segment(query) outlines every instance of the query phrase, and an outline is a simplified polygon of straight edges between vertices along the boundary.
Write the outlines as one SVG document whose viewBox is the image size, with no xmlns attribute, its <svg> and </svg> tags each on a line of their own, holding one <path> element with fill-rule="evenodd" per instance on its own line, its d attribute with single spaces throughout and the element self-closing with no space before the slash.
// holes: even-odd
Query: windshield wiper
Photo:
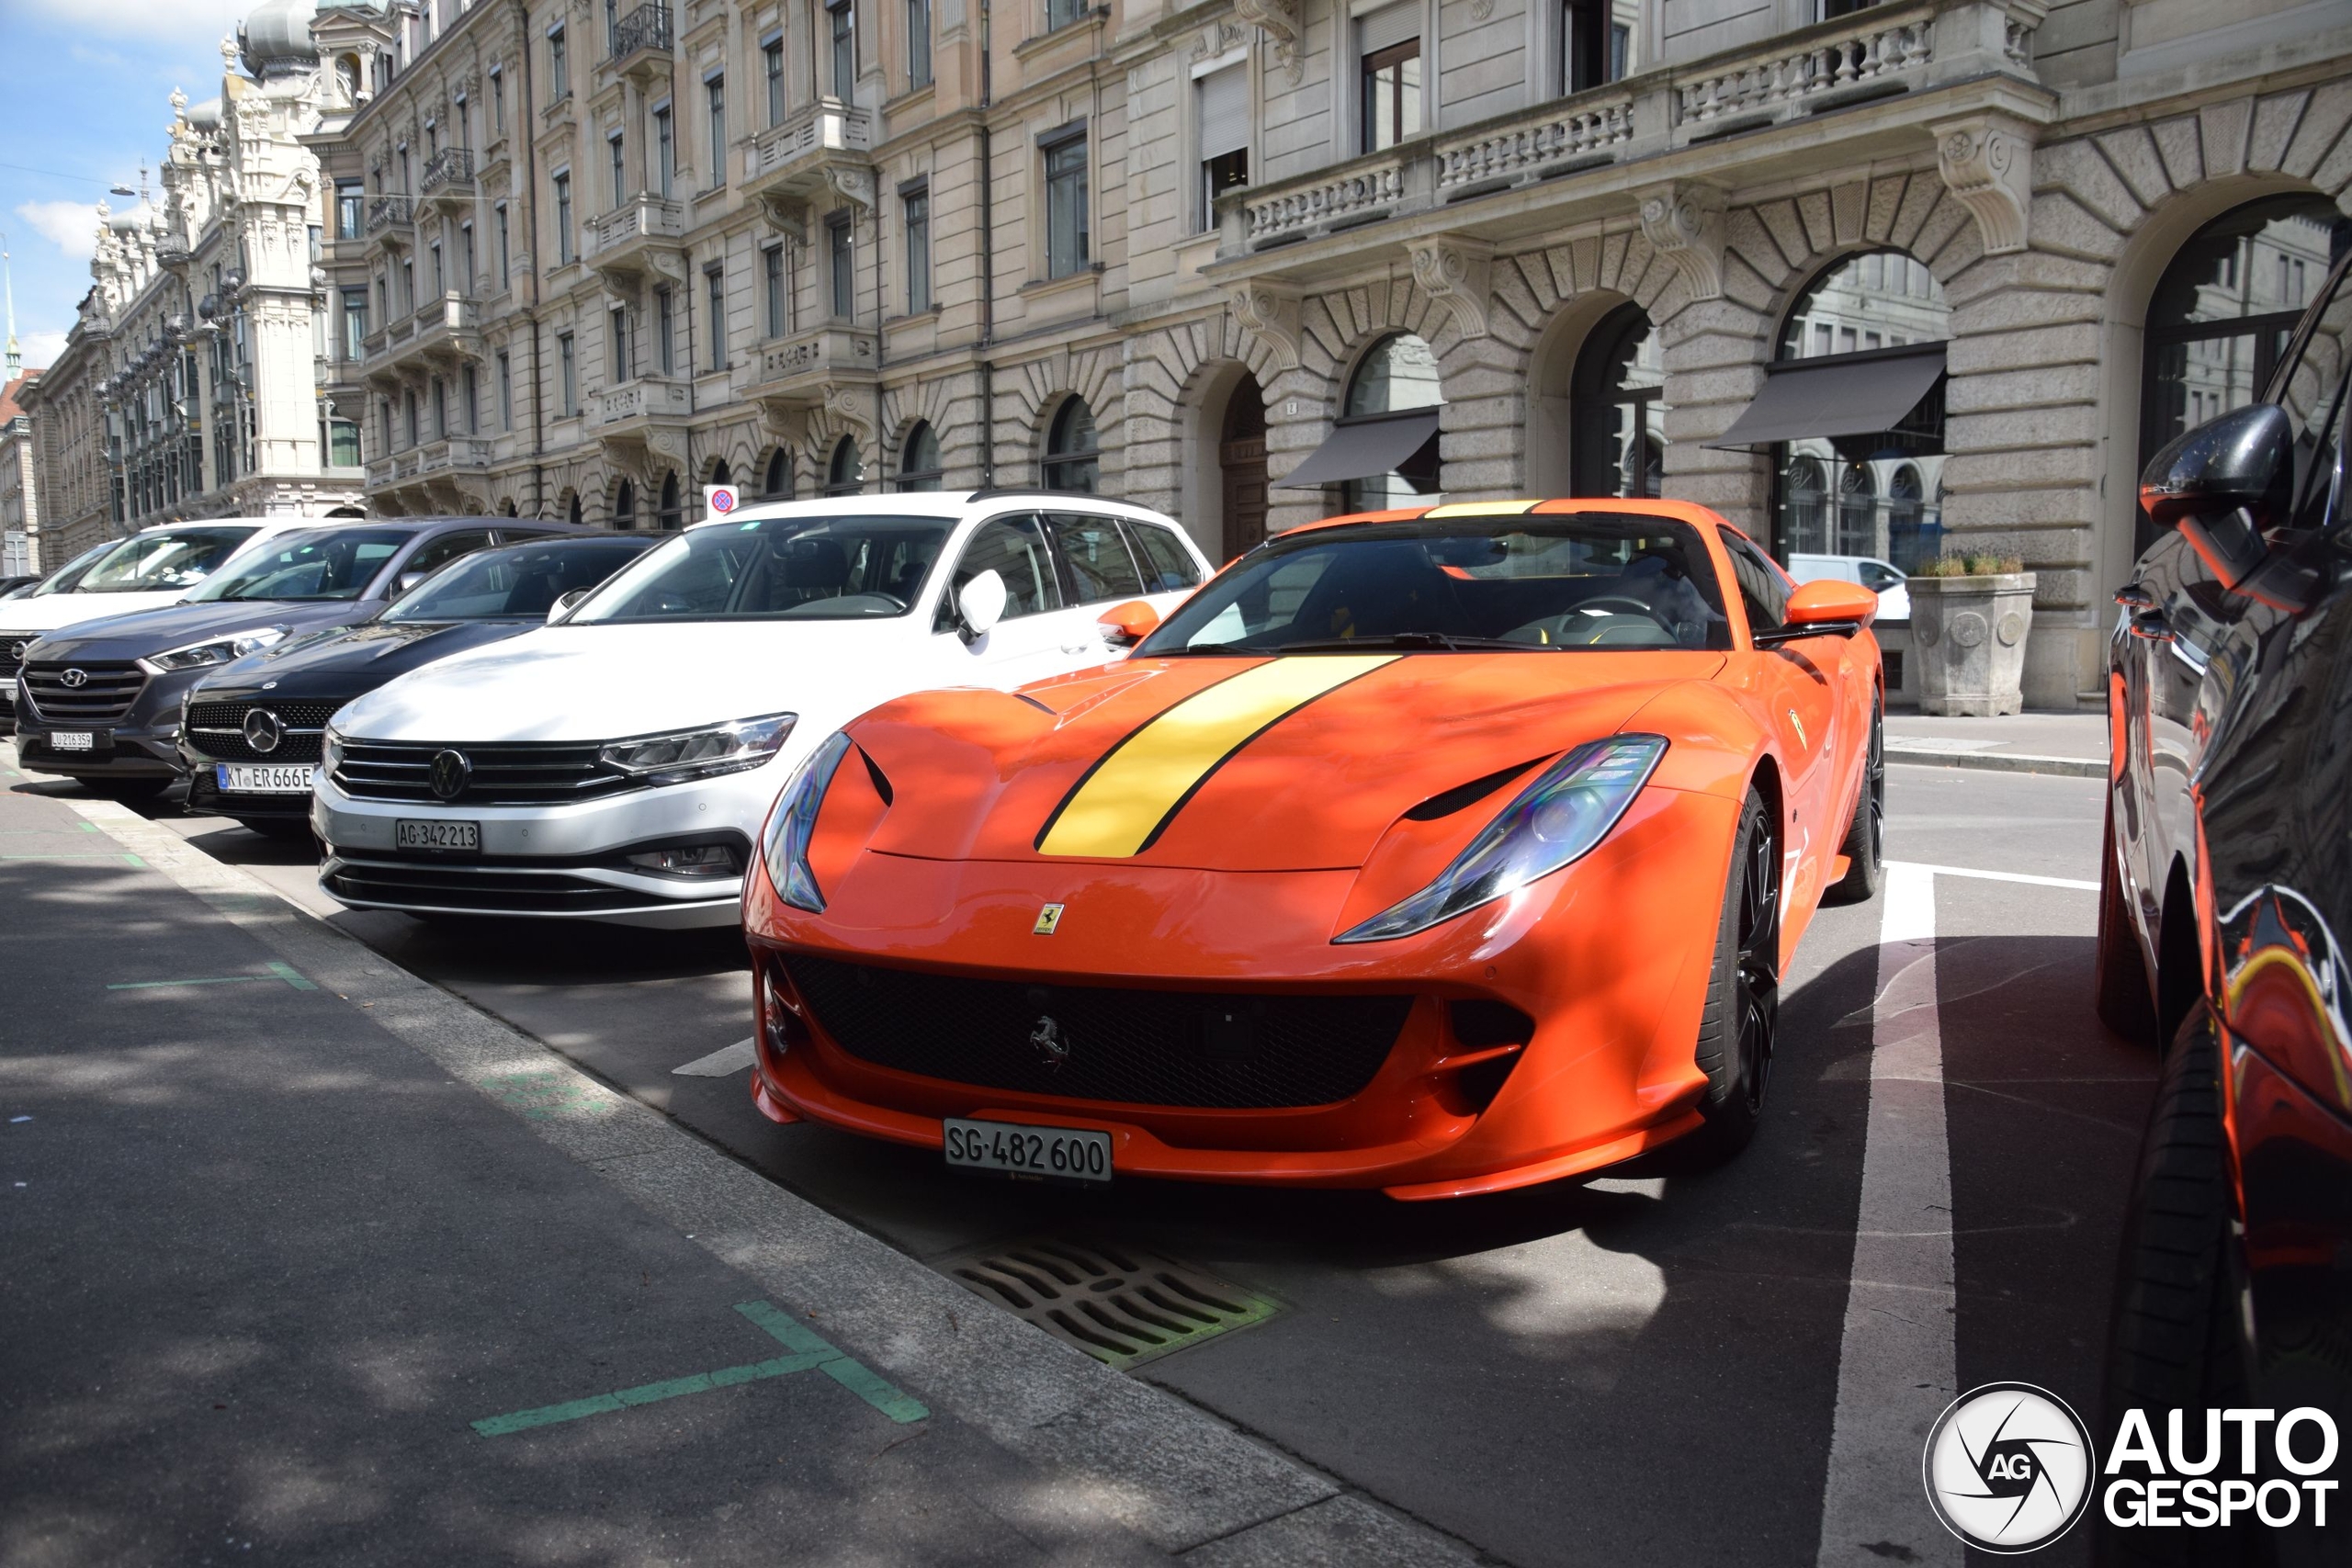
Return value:
<svg viewBox="0 0 2352 1568">
<path fill-rule="evenodd" d="M 1441 649 L 1451 651 L 1494 650 L 1524 651 L 1559 651 L 1555 646 L 1514 642 L 1498 638 L 1455 636 L 1435 632 L 1411 631 L 1381 635 L 1283 643 L 1267 651 L 1281 653 L 1363 651 L 1386 649 Z"/>
</svg>

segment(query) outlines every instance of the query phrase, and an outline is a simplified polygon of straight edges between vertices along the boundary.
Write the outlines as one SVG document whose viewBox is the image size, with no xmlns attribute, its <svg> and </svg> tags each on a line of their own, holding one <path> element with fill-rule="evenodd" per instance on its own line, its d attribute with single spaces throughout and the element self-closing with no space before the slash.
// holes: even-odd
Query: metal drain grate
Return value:
<svg viewBox="0 0 2352 1568">
<path fill-rule="evenodd" d="M 1052 1237 L 1034 1238 L 967 1254 L 944 1264 L 944 1270 L 977 1293 L 1115 1367 L 1126 1369 L 1266 1319 L 1281 1310 L 1274 1302 L 1198 1268 L 1150 1251 L 1118 1245 Z"/>
</svg>

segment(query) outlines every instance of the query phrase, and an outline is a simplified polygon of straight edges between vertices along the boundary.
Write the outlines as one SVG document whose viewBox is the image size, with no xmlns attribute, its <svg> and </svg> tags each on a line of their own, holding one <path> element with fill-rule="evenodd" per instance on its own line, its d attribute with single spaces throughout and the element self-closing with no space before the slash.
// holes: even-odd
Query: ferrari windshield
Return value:
<svg viewBox="0 0 2352 1568">
<path fill-rule="evenodd" d="M 413 535 L 405 530 L 355 527 L 285 534 L 266 541 L 209 581 L 187 602 L 295 601 L 343 601 L 361 598 L 384 566 Z"/>
<path fill-rule="evenodd" d="M 1408 650 L 1729 649 L 1729 628 L 1712 560 L 1695 529 L 1679 522 L 1634 513 L 1588 513 L 1434 519 L 1309 531 L 1272 543 L 1198 592 L 1136 650 L 1138 655 L 1335 651 L 1378 648 Z"/>
<path fill-rule="evenodd" d="M 944 516 L 801 513 L 694 529 L 623 572 L 573 613 L 570 625 L 657 620 L 865 619 L 903 615 L 914 603 L 955 523 Z"/>
<path fill-rule="evenodd" d="M 594 586 L 647 548 L 647 541 L 625 536 L 608 540 L 572 540 L 513 547 L 468 556 L 418 587 L 388 610 L 381 619 L 390 623 L 431 623 L 497 618 L 543 620 L 562 593 Z"/>
<path fill-rule="evenodd" d="M 90 593 L 178 591 L 199 583 L 256 531 L 252 525 L 211 525 L 160 530 L 140 534 L 121 542 L 112 551 L 89 568 L 71 591 Z"/>
</svg>

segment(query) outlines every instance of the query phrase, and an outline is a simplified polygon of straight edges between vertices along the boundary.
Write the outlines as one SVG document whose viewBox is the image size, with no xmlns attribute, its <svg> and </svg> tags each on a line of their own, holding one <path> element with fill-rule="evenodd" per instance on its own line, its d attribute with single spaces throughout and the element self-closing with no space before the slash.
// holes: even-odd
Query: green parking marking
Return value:
<svg viewBox="0 0 2352 1568">
<path fill-rule="evenodd" d="M 0 833 L 0 837 L 47 836 L 78 831 L 92 835 L 98 831 L 94 823 L 83 818 L 69 827 L 52 829 L 11 830 Z"/>
<path fill-rule="evenodd" d="M 74 853 L 15 853 L 0 854 L 0 860 L 14 861 L 119 861 L 134 868 L 146 868 L 147 863 L 138 855 L 128 852 L 113 852 Z"/>
<path fill-rule="evenodd" d="M 785 1345 L 793 1354 L 472 1421 L 469 1425 L 482 1438 L 495 1437 L 800 1371 L 820 1370 L 896 1423 L 906 1424 L 927 1418 L 929 1409 L 771 1303 L 756 1301 L 739 1304 L 734 1309 Z"/>
<path fill-rule="evenodd" d="M 123 990 L 256 982 L 280 981 L 298 990 L 318 990 L 318 987 L 302 976 L 289 965 L 278 961 L 268 961 L 266 966 L 271 973 L 260 975 L 143 981 L 107 984 L 106 989 Z"/>
</svg>

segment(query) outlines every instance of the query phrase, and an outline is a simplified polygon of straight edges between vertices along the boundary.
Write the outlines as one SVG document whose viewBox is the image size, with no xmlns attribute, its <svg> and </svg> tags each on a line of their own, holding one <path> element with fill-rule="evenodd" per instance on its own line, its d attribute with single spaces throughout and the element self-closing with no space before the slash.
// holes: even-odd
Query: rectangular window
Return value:
<svg viewBox="0 0 2352 1568">
<path fill-rule="evenodd" d="M 328 423 L 329 461 L 332 466 L 343 468 L 357 468 L 361 463 L 359 427 L 356 422 L 340 419 L 330 419 Z"/>
<path fill-rule="evenodd" d="M 1385 150 L 1419 133 L 1421 124 L 1422 61 L 1419 39 L 1415 38 L 1367 52 L 1362 56 L 1360 138 L 1363 152 Z"/>
<path fill-rule="evenodd" d="M 430 382 L 433 430 L 435 439 L 446 438 L 449 431 L 445 382 L 435 376 Z"/>
<path fill-rule="evenodd" d="M 931 0 L 907 0 L 908 57 L 908 73 L 910 87 L 918 87 L 931 83 L 933 78 L 932 54 L 932 14 Z"/>
<path fill-rule="evenodd" d="M 673 118 L 670 106 L 665 102 L 653 110 L 655 166 L 652 176 L 653 186 L 658 195 L 666 199 L 672 196 L 675 150 Z"/>
<path fill-rule="evenodd" d="M 910 314 L 926 313 L 933 308 L 928 189 L 926 186 L 904 193 L 903 200 L 906 253 L 907 310 Z"/>
<path fill-rule="evenodd" d="M 1047 146 L 1044 152 L 1046 219 L 1046 258 L 1048 277 L 1069 276 L 1089 265 L 1090 254 L 1088 217 L 1088 152 L 1083 129 Z"/>
<path fill-rule="evenodd" d="M 843 102 L 850 102 L 854 96 L 856 70 L 854 10 L 851 0 L 828 0 L 831 65 L 831 85 L 833 96 Z"/>
<path fill-rule="evenodd" d="M 632 362 L 629 351 L 628 317 L 625 306 L 614 305 L 608 312 L 608 378 L 614 383 L 625 382 L 632 378 Z"/>
<path fill-rule="evenodd" d="M 786 108 L 784 71 L 784 48 L 781 34 L 771 36 L 763 41 L 761 52 L 766 96 L 767 123 L 771 126 L 781 125 L 786 118 Z"/>
<path fill-rule="evenodd" d="M 564 26 L 560 22 L 548 29 L 549 65 L 549 100 L 550 106 L 569 96 L 568 56 Z"/>
<path fill-rule="evenodd" d="M 493 207 L 494 215 L 498 279 L 501 292 L 511 288 L 511 236 L 509 210 L 505 203 L 502 200 Z"/>
<path fill-rule="evenodd" d="M 453 95 L 452 103 L 455 134 L 455 146 L 461 149 L 469 149 L 471 145 L 469 101 L 463 93 Z"/>
<path fill-rule="evenodd" d="M 401 308 L 403 314 L 413 313 L 418 304 L 414 273 L 414 264 L 413 258 L 403 257 L 400 268 Z"/>
<path fill-rule="evenodd" d="M 628 195 L 625 169 L 625 152 L 622 133 L 616 130 L 607 133 L 610 196 L 610 208 L 616 210 L 625 204 Z"/>
<path fill-rule="evenodd" d="M 1844 327 L 1839 329 L 1839 344 L 1841 352 L 1850 353 L 1858 351 L 1858 329 L 1851 327 Z"/>
<path fill-rule="evenodd" d="M 503 136 L 506 130 L 506 111 L 503 67 L 494 66 L 488 72 L 492 106 L 493 136 Z"/>
<path fill-rule="evenodd" d="M 707 187 L 713 188 L 725 184 L 727 133 L 724 77 L 722 73 L 714 73 L 706 78 L 707 132 L 709 158 Z"/>
<path fill-rule="evenodd" d="M 666 377 L 675 375 L 675 353 L 673 291 L 668 285 L 660 285 L 654 288 L 654 306 L 657 340 L 657 361 L 660 373 Z"/>
<path fill-rule="evenodd" d="M 499 426 L 503 430 L 512 430 L 514 416 L 512 391 L 511 359 L 509 353 L 502 350 L 496 355 L 496 392 Z"/>
<path fill-rule="evenodd" d="M 1046 23 L 1049 32 L 1072 24 L 1086 15 L 1088 10 L 1086 0 L 1046 0 Z"/>
<path fill-rule="evenodd" d="M 836 318 L 849 320 L 854 318 L 854 250 L 851 214 L 845 210 L 838 210 L 827 216 L 831 313 Z"/>
<path fill-rule="evenodd" d="M 713 372 L 727 368 L 724 274 L 721 268 L 712 267 L 705 272 L 708 320 L 709 367 Z"/>
<path fill-rule="evenodd" d="M 421 437 L 421 429 L 419 403 L 414 390 L 411 389 L 404 394 L 405 422 L 405 431 L 408 446 L 413 447 L 419 444 Z"/>
<path fill-rule="evenodd" d="M 471 296 L 476 287 L 477 259 L 473 224 L 469 220 L 459 224 L 458 280 L 460 293 Z"/>
<path fill-rule="evenodd" d="M 1827 323 L 1816 323 L 1815 330 L 1815 340 L 1814 352 L 1817 355 L 1826 355 L 1833 352 L 1833 328 Z"/>
<path fill-rule="evenodd" d="M 559 386 L 559 408 L 561 414 L 567 417 L 577 414 L 577 381 L 574 336 L 569 332 L 558 334 Z"/>
<path fill-rule="evenodd" d="M 557 251 L 560 266 L 573 261 L 572 212 L 571 180 L 569 172 L 559 172 L 552 176 L 557 231 Z"/>
<path fill-rule="evenodd" d="M 461 412 L 464 427 L 468 434 L 478 434 L 480 431 L 479 399 L 479 378 L 477 367 L 468 362 L 461 369 Z"/>
<path fill-rule="evenodd" d="M 447 295 L 447 278 L 443 249 L 440 241 L 436 239 L 428 245 L 433 284 L 433 298 L 436 302 Z"/>
<path fill-rule="evenodd" d="M 766 335 L 773 338 L 782 336 L 786 330 L 786 308 L 784 257 L 781 244 L 764 247 L 761 254 L 763 273 Z"/>
<path fill-rule="evenodd" d="M 364 357 L 364 341 L 368 333 L 367 295 L 364 288 L 345 288 L 341 292 L 343 317 L 343 358 L 356 363 Z"/>
<path fill-rule="evenodd" d="M 1204 75 L 1195 81 L 1195 120 L 1198 149 L 1200 206 L 1195 215 L 1195 228 L 1204 231 L 1216 225 L 1215 198 L 1222 192 L 1248 185 L 1250 129 L 1247 66 L 1237 64 Z"/>
<path fill-rule="evenodd" d="M 365 193 L 363 183 L 356 180 L 336 182 L 336 236 L 338 240 L 356 240 L 363 237 Z"/>
</svg>

